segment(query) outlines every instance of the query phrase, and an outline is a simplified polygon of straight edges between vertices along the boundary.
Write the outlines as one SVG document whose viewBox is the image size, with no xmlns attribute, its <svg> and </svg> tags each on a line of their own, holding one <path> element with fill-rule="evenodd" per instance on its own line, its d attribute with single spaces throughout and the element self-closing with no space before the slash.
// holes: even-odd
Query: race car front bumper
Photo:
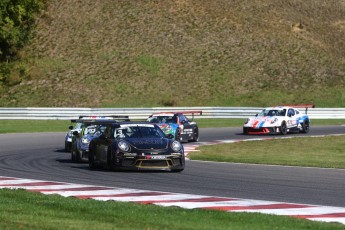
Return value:
<svg viewBox="0 0 345 230">
<path fill-rule="evenodd" d="M 265 127 L 257 128 L 247 127 L 243 127 L 243 133 L 248 134 L 276 134 L 280 133 L 280 131 L 279 127 Z"/>
<path fill-rule="evenodd" d="M 116 158 L 114 163 L 112 162 L 114 168 L 125 170 L 137 170 L 142 171 L 146 170 L 153 171 L 180 171 L 184 169 L 185 165 L 185 160 L 184 156 L 160 155 L 156 156 L 146 156 L 128 157 L 124 157 Z"/>
</svg>

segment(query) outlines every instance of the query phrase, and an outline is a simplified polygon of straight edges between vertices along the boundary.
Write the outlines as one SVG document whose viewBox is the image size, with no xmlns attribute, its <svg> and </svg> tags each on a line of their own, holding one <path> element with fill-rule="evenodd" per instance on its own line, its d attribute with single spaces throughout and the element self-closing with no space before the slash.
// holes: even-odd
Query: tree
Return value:
<svg viewBox="0 0 345 230">
<path fill-rule="evenodd" d="M 30 35 L 31 30 L 34 24 L 36 15 L 43 9 L 46 0 L 1 0 L 0 3 L 0 83 L 5 82 L 11 71 L 9 71 L 10 66 L 10 62 L 17 59 L 17 54 L 20 49 L 29 41 Z"/>
</svg>

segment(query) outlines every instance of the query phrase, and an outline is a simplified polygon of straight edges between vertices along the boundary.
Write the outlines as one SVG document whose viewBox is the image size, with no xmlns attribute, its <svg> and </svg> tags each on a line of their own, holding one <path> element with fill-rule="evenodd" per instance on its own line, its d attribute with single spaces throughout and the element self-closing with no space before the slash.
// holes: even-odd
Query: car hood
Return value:
<svg viewBox="0 0 345 230">
<path fill-rule="evenodd" d="M 254 122 L 270 121 L 277 119 L 279 119 L 275 116 L 261 116 L 259 117 L 255 117 L 250 120 Z"/>
<path fill-rule="evenodd" d="M 170 139 L 160 138 L 128 138 L 130 139 L 126 139 L 132 146 L 138 149 L 164 149 L 168 148 L 169 140 Z"/>
<path fill-rule="evenodd" d="M 252 118 L 249 120 L 247 125 L 249 126 L 256 127 L 262 127 L 264 125 L 273 125 L 280 120 L 278 118 L 277 116 L 259 116 L 261 117 L 256 117 Z"/>
</svg>

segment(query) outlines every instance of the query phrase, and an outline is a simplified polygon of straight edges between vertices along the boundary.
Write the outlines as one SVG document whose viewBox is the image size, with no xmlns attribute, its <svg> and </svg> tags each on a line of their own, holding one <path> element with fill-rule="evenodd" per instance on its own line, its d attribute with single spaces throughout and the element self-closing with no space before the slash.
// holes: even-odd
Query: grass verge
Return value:
<svg viewBox="0 0 345 230">
<path fill-rule="evenodd" d="M 66 198 L 56 195 L 44 195 L 23 190 L 18 190 L 0 189 L 0 229 L 100 229 L 104 230 L 109 229 L 191 229 L 287 229 L 344 229 L 343 225 L 335 223 L 327 223 L 317 222 L 289 217 L 248 213 L 229 213 L 221 211 L 204 210 L 198 209 L 191 210 L 174 207 L 167 207 L 165 208 L 153 205 L 142 205 L 133 203 L 121 202 L 103 202 L 92 200 L 81 200 L 74 198 Z"/>
<path fill-rule="evenodd" d="M 277 139 L 262 141 L 250 141 L 199 147 L 200 152 L 193 152 L 188 155 L 191 160 L 200 160 L 226 162 L 261 164 L 281 165 L 298 166 L 315 167 L 328 168 L 345 168 L 345 135 L 340 136 L 318 137 L 301 137 Z"/>
<path fill-rule="evenodd" d="M 70 121 L 68 120 L 0 120 L 0 133 L 13 133 L 34 132 L 67 132 L 68 130 L 68 126 L 70 125 Z"/>
<path fill-rule="evenodd" d="M 70 125 L 70 120 L 0 120 L 0 133 L 9 133 L 32 132 L 67 132 L 68 128 Z M 214 127 L 212 128 L 225 127 L 242 127 L 243 123 L 244 123 L 245 119 L 238 119 L 234 118 L 230 119 L 200 119 L 195 119 L 195 120 L 200 128 L 209 128 Z M 341 125 L 345 124 L 345 119 L 316 119 L 312 121 L 312 125 Z"/>
</svg>

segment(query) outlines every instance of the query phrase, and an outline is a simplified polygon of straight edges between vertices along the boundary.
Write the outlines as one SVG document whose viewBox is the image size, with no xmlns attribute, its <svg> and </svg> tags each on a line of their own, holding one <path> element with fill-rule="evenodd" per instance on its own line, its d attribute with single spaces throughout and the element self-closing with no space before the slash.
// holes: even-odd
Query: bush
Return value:
<svg viewBox="0 0 345 230">
<path fill-rule="evenodd" d="M 44 6 L 45 0 L 1 0 L 0 3 L 0 70 L 0 84 L 6 84 L 7 80 L 11 75 L 11 71 L 8 71 L 11 65 L 10 63 L 18 59 L 17 55 L 19 50 L 29 41 L 30 37 L 30 33 L 35 21 L 36 14 L 39 13 Z"/>
</svg>

